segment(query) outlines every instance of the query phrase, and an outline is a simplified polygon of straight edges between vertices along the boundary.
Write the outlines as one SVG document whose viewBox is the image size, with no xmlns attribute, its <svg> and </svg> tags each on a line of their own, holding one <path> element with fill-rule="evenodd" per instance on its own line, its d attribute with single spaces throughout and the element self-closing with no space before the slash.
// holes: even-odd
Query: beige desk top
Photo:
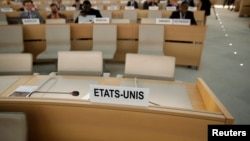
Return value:
<svg viewBox="0 0 250 141">
<path fill-rule="evenodd" d="M 128 78 L 99 77 L 75 76 L 60 76 L 38 75 L 35 76 L 4 76 L 0 77 L 0 81 L 7 82 L 9 83 L 0 83 L 1 93 L 2 91 L 1 97 L 6 97 L 19 87 L 18 85 L 39 86 L 38 90 L 46 92 L 70 92 L 76 90 L 80 92 L 80 94 L 78 97 L 74 97 L 70 95 L 62 94 L 33 93 L 32 98 L 50 98 L 76 100 L 77 99 L 79 100 L 87 94 L 88 94 L 89 84 L 94 84 L 116 86 L 123 86 L 127 87 L 128 86 L 133 87 L 134 79 Z M 148 87 L 151 89 L 150 98 L 149 100 L 162 106 L 167 106 L 178 108 L 184 108 L 198 110 L 206 110 L 206 109 L 199 92 L 195 84 L 180 82 L 153 80 L 138 79 L 138 85 L 144 87 Z"/>
</svg>

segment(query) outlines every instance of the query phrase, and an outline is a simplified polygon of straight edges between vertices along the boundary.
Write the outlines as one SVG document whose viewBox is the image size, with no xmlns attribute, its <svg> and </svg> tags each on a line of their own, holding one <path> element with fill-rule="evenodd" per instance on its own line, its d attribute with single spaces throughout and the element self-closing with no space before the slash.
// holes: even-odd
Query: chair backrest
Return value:
<svg viewBox="0 0 250 141">
<path fill-rule="evenodd" d="M 156 25 L 142 24 L 140 25 L 139 26 L 139 30 L 138 47 L 138 53 L 141 54 L 151 54 L 160 55 L 164 55 L 163 46 L 164 48 L 164 25 Z"/>
<path fill-rule="evenodd" d="M 59 51 L 58 54 L 58 60 L 57 73 L 60 75 L 85 75 L 98 76 L 102 76 L 103 70 L 103 61 L 102 52 L 98 51 Z"/>
<path fill-rule="evenodd" d="M 104 10 L 100 10 L 102 17 L 103 17 L 107 18 L 112 19 L 112 11 Z"/>
<path fill-rule="evenodd" d="M 102 51 L 104 60 L 105 59 L 113 59 L 116 50 L 117 42 L 117 25 L 107 24 L 94 24 L 93 27 L 93 49 L 91 50 L 98 51 Z"/>
<path fill-rule="evenodd" d="M 129 20 L 133 23 L 137 23 L 137 17 L 138 19 L 137 12 L 138 11 L 132 10 L 125 10 L 123 13 L 123 18 L 126 19 L 131 19 Z"/>
<path fill-rule="evenodd" d="M 1 12 L 0 13 L 0 25 L 8 25 L 7 18 L 6 14 Z"/>
<path fill-rule="evenodd" d="M 28 53 L 6 53 L 4 54 L 0 54 L 0 74 L 3 75 L 14 75 L 12 74 L 19 75 L 24 75 L 24 74 L 28 75 L 32 74 L 33 70 L 33 63 L 32 54 Z"/>
<path fill-rule="evenodd" d="M 128 53 L 126 54 L 125 67 L 125 72 L 124 76 L 127 77 L 132 77 L 149 79 L 166 80 L 174 80 L 175 70 L 175 57 L 169 56 L 148 55 L 140 54 L 136 54 Z"/>
<path fill-rule="evenodd" d="M 0 26 L 0 53 L 20 53 L 24 50 L 23 37 L 23 30 L 22 25 L 4 25 Z"/>
<path fill-rule="evenodd" d="M 149 9 L 147 18 L 162 18 L 162 11 L 150 10 Z"/>
<path fill-rule="evenodd" d="M 28 135 L 27 122 L 25 113 L 19 112 L 0 112 L 0 140 L 3 141 L 26 141 L 28 140 L 27 135 Z"/>
<path fill-rule="evenodd" d="M 70 50 L 71 46 L 70 33 L 70 25 L 68 24 L 55 24 L 57 25 L 50 24 L 46 24 L 45 30 L 46 32 L 46 48 L 44 52 L 40 53 L 37 57 L 37 59 L 57 59 L 58 51 L 66 51 Z"/>
<path fill-rule="evenodd" d="M 65 24 L 66 23 L 66 19 L 60 18 L 62 19 L 46 19 L 46 24 Z"/>
</svg>

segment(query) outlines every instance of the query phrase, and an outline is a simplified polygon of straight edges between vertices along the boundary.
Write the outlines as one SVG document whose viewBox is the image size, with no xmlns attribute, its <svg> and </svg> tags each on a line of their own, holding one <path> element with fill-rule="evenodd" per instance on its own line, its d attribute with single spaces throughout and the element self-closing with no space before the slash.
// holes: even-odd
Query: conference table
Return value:
<svg viewBox="0 0 250 141">
<path fill-rule="evenodd" d="M 234 120 L 232 116 L 208 86 L 202 78 L 197 78 L 196 82 L 192 83 L 188 83 L 180 81 L 174 81 L 156 80 L 132 78 L 108 77 L 56 75 L 11 75 L 7 76 L 0 76 L 0 112 L 23 112 L 27 115 L 28 131 L 28 139 L 39 141 L 53 141 L 57 140 L 64 141 L 76 141 L 80 140 L 97 141 L 112 141 L 125 140 L 136 141 L 140 140 L 147 141 L 151 140 L 164 141 L 168 140 L 181 141 L 200 141 L 207 140 L 207 126 L 211 124 L 233 124 Z M 149 88 L 149 104 L 146 106 L 138 106 L 126 104 L 119 104 L 100 102 L 92 102 L 89 96 L 90 85 L 94 85 L 110 87 L 118 87 L 135 88 L 135 79 L 136 81 L 136 87 L 143 88 Z M 9 96 L 15 92 L 21 87 L 29 88 L 36 87 L 42 93 L 32 93 L 31 97 L 19 96 Z M 64 92 L 78 91 L 80 96 L 73 96 L 69 94 L 64 94 Z"/>
</svg>

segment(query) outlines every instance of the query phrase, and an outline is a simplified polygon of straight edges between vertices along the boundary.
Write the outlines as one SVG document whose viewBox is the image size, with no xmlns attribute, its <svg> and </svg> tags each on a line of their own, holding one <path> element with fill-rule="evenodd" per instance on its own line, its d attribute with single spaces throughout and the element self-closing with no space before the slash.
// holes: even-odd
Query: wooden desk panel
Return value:
<svg viewBox="0 0 250 141">
<path fill-rule="evenodd" d="M 84 100 L 51 99 L 41 98 L 14 98 L 0 97 L 0 111 L 25 112 L 27 116 L 29 133 L 28 136 L 30 140 L 43 141 L 41 140 L 51 141 L 58 140 L 62 141 L 75 140 L 87 140 L 92 141 L 99 140 L 116 141 L 125 138 L 132 141 L 144 140 L 145 141 L 160 140 L 158 141 L 175 140 L 196 141 L 207 140 L 207 124 L 232 124 L 234 119 L 213 93 L 202 79 L 198 78 L 195 84 L 179 82 L 152 80 L 142 80 L 145 82 L 151 82 L 175 84 L 180 84 L 185 85 L 188 90 L 194 109 L 195 110 L 156 106 L 142 107 L 118 105 L 94 103 Z M 99 79 L 99 84 L 112 85 L 119 85 L 121 80 L 129 80 L 133 81 L 133 79 L 125 78 L 86 77 L 84 76 L 55 76 L 59 78 L 82 79 Z M 23 82 L 23 84 L 30 85 L 35 84 L 49 76 L 33 76 L 27 81 Z M 1 95 L 4 96 L 16 88 L 15 86 L 12 86 Z"/>
</svg>

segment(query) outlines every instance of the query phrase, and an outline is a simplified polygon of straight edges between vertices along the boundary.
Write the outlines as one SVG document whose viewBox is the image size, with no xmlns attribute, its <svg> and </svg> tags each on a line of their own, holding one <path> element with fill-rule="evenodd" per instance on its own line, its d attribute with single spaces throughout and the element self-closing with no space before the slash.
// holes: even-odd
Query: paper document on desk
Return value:
<svg viewBox="0 0 250 141">
<path fill-rule="evenodd" d="M 31 92 L 35 91 L 38 87 L 39 86 L 32 86 L 26 85 L 22 85 L 18 87 L 14 92 L 9 95 L 9 97 L 25 97 L 31 93 Z"/>
</svg>

